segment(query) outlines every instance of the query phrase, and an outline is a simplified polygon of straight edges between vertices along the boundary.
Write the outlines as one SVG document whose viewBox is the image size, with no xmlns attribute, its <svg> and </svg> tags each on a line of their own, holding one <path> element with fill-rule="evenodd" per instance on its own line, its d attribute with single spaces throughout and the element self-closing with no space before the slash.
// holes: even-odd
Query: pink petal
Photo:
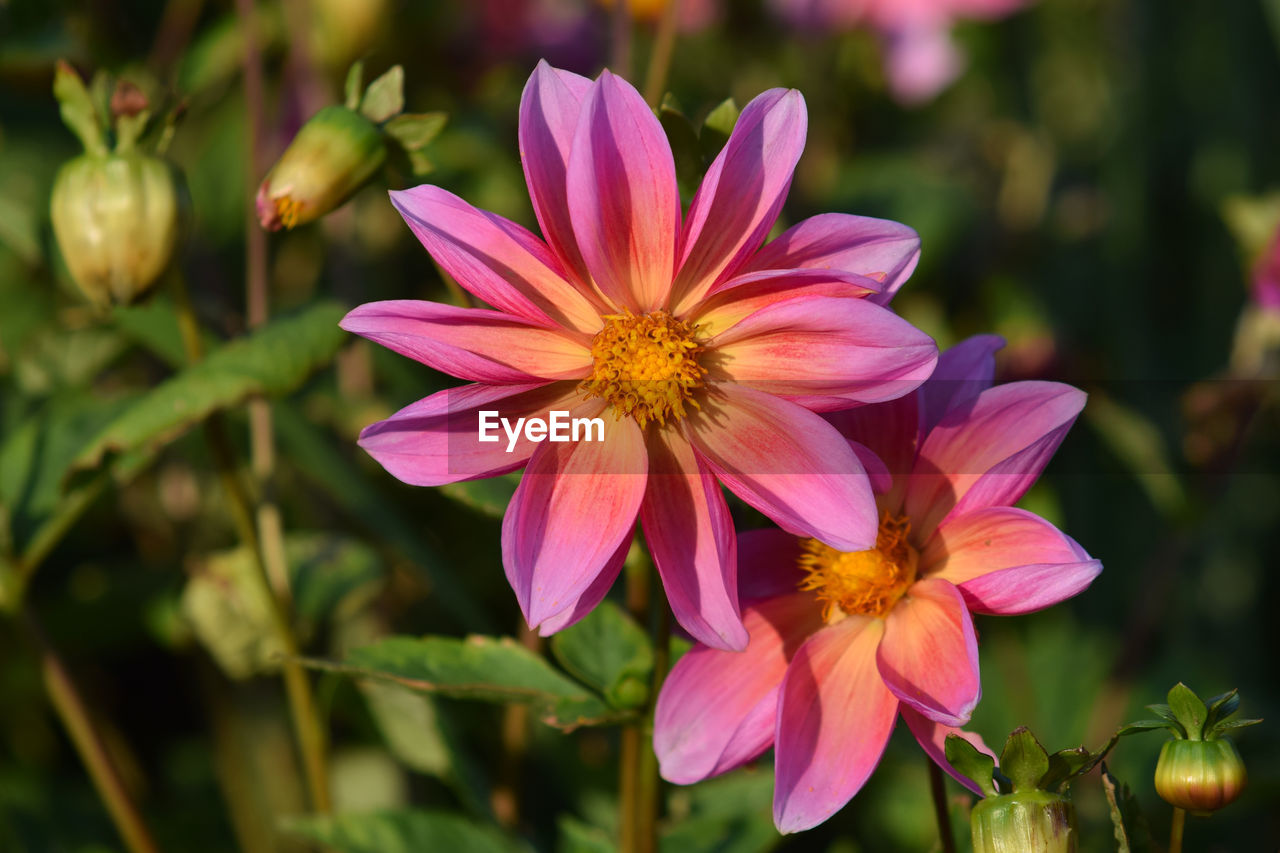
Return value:
<svg viewBox="0 0 1280 853">
<path fill-rule="evenodd" d="M 922 103 L 934 97 L 957 77 L 965 66 L 965 60 L 952 38 L 947 23 L 935 25 L 908 26 L 887 30 L 884 36 L 885 68 L 890 90 L 896 100 L 907 105 Z"/>
<path fill-rule="evenodd" d="M 898 398 L 916 389 L 932 373 L 938 351 L 932 339 L 887 309 L 862 299 L 803 296 L 766 306 L 709 341 L 714 357 L 708 364 L 712 375 L 788 398 L 818 411 L 848 408 L 857 403 L 871 403 Z"/>
<path fill-rule="evenodd" d="M 697 645 L 676 663 L 663 685 L 655 708 L 654 747 L 664 779 L 679 784 L 689 784 L 726 771 L 759 755 L 773 742 L 778 690 L 790 658 L 806 637 L 822 625 L 821 608 L 815 607 L 811 594 L 793 593 L 759 602 L 743 610 L 743 619 L 751 640 L 743 652 L 734 652 Z"/>
<path fill-rule="evenodd" d="M 610 562 L 620 547 L 629 540 L 645 489 L 646 455 L 642 431 L 630 417 L 616 420 L 605 415 L 604 440 L 569 443 L 542 442 L 534 452 L 504 517 L 502 532 L 503 561 L 507 576 L 529 625 L 535 627 L 575 605 Z"/>
<path fill-rule="evenodd" d="M 920 566 L 931 575 L 958 585 L 970 610 L 975 612 L 1011 615 L 1037 611 L 1073 596 L 1086 589 L 1102 569 L 1100 561 L 1090 559 L 1077 543 L 1045 520 L 1025 510 L 1009 507 L 993 507 L 952 517 L 940 526 L 921 555 Z"/>
<path fill-rule="evenodd" d="M 438 392 L 405 408 L 386 419 L 367 426 L 362 432 L 358 444 L 395 477 L 410 485 L 431 486 L 497 475 L 522 467 L 536 447 L 520 431 L 518 440 L 508 453 L 510 443 L 501 426 L 489 432 L 490 441 L 480 441 L 480 411 L 491 411 L 509 419 L 513 429 L 521 417 L 546 417 L 549 409 L 569 409 L 580 399 L 574 383 L 562 383 L 495 386 L 473 385 Z"/>
<path fill-rule="evenodd" d="M 804 146 L 808 119 L 803 97 L 797 90 L 771 89 L 754 98 L 742 112 L 724 148 L 711 165 L 691 205 L 681 239 L 679 270 L 673 289 L 672 302 L 680 306 L 696 304 L 714 283 L 731 274 L 758 248 L 775 221 L 788 192 L 793 172 Z"/>
<path fill-rule="evenodd" d="M 998 765 L 998 757 L 985 743 L 979 734 L 954 727 L 943 725 L 930 720 L 904 704 L 900 706 L 901 715 L 919 744 L 934 762 L 963 786 L 979 796 L 983 794 L 981 787 L 971 780 L 961 774 L 947 761 L 945 753 L 945 742 L 948 735 L 954 734 L 963 738 L 980 751 L 992 756 Z"/>
<path fill-rule="evenodd" d="M 1070 386 L 1052 382 L 1024 381 L 997 386 L 980 393 L 969 407 L 949 413 L 924 439 L 907 492 L 905 504 L 921 542 L 925 540 L 949 512 L 956 515 L 991 506 L 1007 506 L 1017 501 L 1037 478 L 1085 404 L 1086 394 Z"/>
<path fill-rule="evenodd" d="M 347 314 L 340 327 L 443 372 L 460 378 L 494 384 L 525 383 L 538 380 L 580 379 L 589 373 L 593 359 L 588 347 L 559 330 L 496 311 L 464 308 L 421 300 L 394 300 L 362 304 Z"/>
<path fill-rule="evenodd" d="M 586 95 L 568 161 L 567 186 L 573 230 L 586 265 L 599 289 L 618 305 L 649 312 L 665 306 L 674 274 L 675 242 L 680 225 L 680 205 L 671 150 L 657 118 L 630 84 L 605 70 Z"/>
<path fill-rule="evenodd" d="M 883 621 L 856 615 L 819 630 L 801 647 L 790 664 L 780 690 L 778 718 L 775 735 L 776 768 L 774 822 L 783 834 L 808 829 L 830 818 L 858 792 L 880 760 L 896 720 L 898 701 L 882 682 L 875 663 L 875 651 L 883 633 Z"/>
<path fill-rule="evenodd" d="M 538 627 L 539 636 L 547 637 L 578 622 L 595 608 L 605 598 L 621 571 L 632 544 L 630 539 L 625 539 L 597 576 L 575 601 L 558 613 L 543 620 Z"/>
<path fill-rule="evenodd" d="M 919 259 L 920 241 L 918 234 L 908 226 L 892 221 L 839 213 L 829 213 L 815 216 L 800 222 L 766 245 L 752 258 L 743 271 L 804 268 L 843 270 L 883 281 L 881 292 L 871 299 L 885 305 L 913 272 Z"/>
<path fill-rule="evenodd" d="M 878 292 L 880 282 L 850 273 L 828 270 L 795 269 L 754 272 L 736 276 L 714 287 L 704 300 L 691 311 L 689 318 L 700 326 L 702 334 L 707 337 L 717 335 L 763 308 L 781 301 L 787 301 L 803 296 L 822 296 L 846 298 L 862 298 Z"/>
<path fill-rule="evenodd" d="M 937 365 L 931 377 L 921 388 L 923 416 L 921 431 L 926 435 L 949 410 L 967 405 L 980 393 L 992 385 L 995 368 L 995 353 L 1006 344 L 1001 336 L 988 334 L 972 336 L 940 353 Z"/>
<path fill-rule="evenodd" d="M 574 237 L 568 200 L 566 176 L 570 150 L 580 115 L 581 104 L 591 86 L 590 79 L 552 67 L 543 60 L 538 63 L 523 92 L 520 106 L 519 145 L 526 181 L 536 217 L 546 241 L 566 269 L 570 271 L 584 284 L 591 280 Z"/>
<path fill-rule="evenodd" d="M 741 651 L 749 640 L 742 624 L 738 605 L 736 540 L 732 521 L 717 480 L 697 458 L 687 440 L 673 429 L 651 429 L 648 434 L 649 480 L 639 518 L 676 621 L 695 639 L 711 647 Z"/>
<path fill-rule="evenodd" d="M 795 535 L 814 537 L 845 552 L 874 548 L 879 520 L 866 473 L 845 440 L 825 420 L 800 406 L 746 387 L 726 383 L 718 385 L 701 399 L 702 409 L 685 420 L 687 435 L 716 476 L 734 493 Z"/>
<path fill-rule="evenodd" d="M 434 259 L 468 291 L 496 309 L 537 322 L 552 321 L 567 328 L 593 335 L 601 326 L 597 303 L 565 279 L 561 266 L 543 242 L 522 227 L 495 214 L 477 209 L 439 187 L 427 185 L 389 193 L 393 204 Z"/>
<path fill-rule="evenodd" d="M 748 603 L 795 592 L 804 576 L 799 567 L 799 559 L 803 553 L 799 537 L 775 528 L 763 528 L 738 533 L 738 589 L 741 602 Z"/>
<path fill-rule="evenodd" d="M 842 435 L 865 446 L 881 460 L 893 482 L 887 499 L 881 499 L 883 509 L 895 511 L 901 506 L 902 496 L 916 457 L 919 410 L 918 392 L 887 402 L 824 414 L 825 418 L 835 426 Z"/>
<path fill-rule="evenodd" d="M 879 457 L 866 446 L 856 441 L 848 441 L 849 445 L 866 471 L 874 493 L 879 494 L 888 493 L 893 487 L 894 481 L 885 464 Z"/>
<path fill-rule="evenodd" d="M 929 719 L 949 725 L 960 725 L 967 722 L 981 695 L 976 639 L 971 619 L 962 595 L 950 582 L 934 578 L 927 578 L 914 583 L 887 616 L 884 638 L 877 652 L 877 665 L 886 685 L 904 704 L 913 707 Z"/>
</svg>

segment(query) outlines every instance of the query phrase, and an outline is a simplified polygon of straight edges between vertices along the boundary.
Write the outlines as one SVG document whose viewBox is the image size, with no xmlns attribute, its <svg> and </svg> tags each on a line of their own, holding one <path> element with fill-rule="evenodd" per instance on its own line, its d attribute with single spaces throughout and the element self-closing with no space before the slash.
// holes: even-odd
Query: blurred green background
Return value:
<svg viewBox="0 0 1280 853">
<path fill-rule="evenodd" d="M 731 95 L 741 104 L 772 85 L 802 90 L 811 127 L 782 223 L 830 210 L 893 218 L 921 232 L 923 260 L 894 306 L 945 346 L 978 331 L 1005 335 L 999 378 L 1055 378 L 1089 390 L 1090 405 L 1025 504 L 1066 530 L 1106 567 L 1088 592 L 1042 615 L 979 621 L 985 697 L 972 724 L 994 746 L 1017 724 L 1030 725 L 1049 749 L 1097 744 L 1181 679 L 1205 696 L 1239 686 L 1245 716 L 1271 718 L 1238 739 L 1252 778 L 1241 800 L 1210 820 L 1190 820 L 1187 850 L 1262 851 L 1280 847 L 1280 663 L 1280 428 L 1275 337 L 1247 297 L 1259 222 L 1270 223 L 1266 196 L 1280 192 L 1280 1 L 1042 0 L 1000 22 L 961 24 L 955 35 L 969 57 L 969 69 L 934 101 L 908 110 L 887 97 L 876 40 L 868 33 L 791 33 L 756 2 L 726 2 L 714 26 L 679 37 L 667 87 L 694 120 Z M 187 101 L 170 156 L 188 178 L 191 214 L 179 261 L 202 321 L 223 339 L 245 332 L 245 218 L 251 190 L 241 36 L 233 3 L 210 0 L 64 2 L 0 0 L 0 553 L 20 550 L 67 495 L 66 466 L 109 419 L 176 369 L 167 287 L 149 305 L 98 314 L 74 290 L 51 235 L 47 203 L 56 168 L 79 151 L 49 92 L 56 58 L 171 88 Z M 255 604 L 236 591 L 244 560 L 198 430 L 111 482 L 34 578 L 27 600 L 72 668 L 162 848 L 191 851 L 286 849 L 277 818 L 304 808 L 278 681 L 268 675 Z M 499 564 L 498 521 L 511 483 L 420 490 L 395 482 L 353 445 L 358 428 L 453 381 L 387 351 L 351 341 L 276 408 L 277 487 L 307 652 L 327 658 L 386 634 L 518 634 L 523 626 Z M 409 111 L 446 111 L 450 122 L 428 149 L 436 182 L 475 204 L 534 226 L 515 145 L 519 93 L 537 58 L 590 75 L 616 54 L 605 15 L 593 4 L 288 1 L 256 4 L 267 94 L 258 168 L 272 162 L 307 115 L 340 98 L 347 65 L 362 57 L 372 75 L 402 63 Z M 563 735 L 522 712 L 320 676 L 316 686 L 332 742 L 335 799 L 341 811 L 416 810 L 464 817 L 473 849 L 607 850 L 615 819 L 617 736 L 609 727 Z M 922 756 L 903 728 L 869 784 L 836 819 L 805 835 L 779 839 L 769 817 L 769 764 L 667 794 L 665 850 L 927 850 L 937 843 Z M 122 848 L 43 692 L 36 657 L 13 617 L 0 616 L 0 851 L 102 851 Z M 417 180 L 402 169 L 320 223 L 269 238 L 272 312 L 284 315 L 328 297 L 348 305 L 385 298 L 452 299 L 452 293 L 384 195 Z M 1150 785 L 1161 737 L 1126 740 L 1108 765 L 1135 789 L 1159 840 L 1166 838 L 1169 810 Z M 1096 774 L 1074 785 L 1087 849 L 1111 849 L 1106 806 Z M 630 49 L 631 79 L 641 81 L 653 31 L 638 23 Z M 243 412 L 228 416 L 237 444 L 247 443 Z M 367 850 L 403 849 L 370 834 Z"/>
</svg>

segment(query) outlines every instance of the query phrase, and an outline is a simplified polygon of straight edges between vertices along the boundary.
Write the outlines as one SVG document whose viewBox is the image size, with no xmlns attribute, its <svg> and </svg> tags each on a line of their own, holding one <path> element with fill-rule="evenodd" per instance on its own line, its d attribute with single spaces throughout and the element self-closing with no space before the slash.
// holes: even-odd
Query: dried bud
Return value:
<svg viewBox="0 0 1280 853">
<path fill-rule="evenodd" d="M 1197 813 L 1207 813 L 1218 810 L 1236 799 L 1248 780 L 1244 764 L 1232 740 L 1221 738 L 1213 740 L 1172 740 L 1163 744 L 1155 773 L 1155 787 L 1160 796 L 1172 805 Z"/>
<path fill-rule="evenodd" d="M 987 797 L 975 805 L 971 813 L 971 834 L 974 853 L 1074 853 L 1079 849 L 1074 806 L 1064 796 L 1034 789 L 1009 794 Z"/>
<path fill-rule="evenodd" d="M 386 156 L 386 145 L 379 129 L 371 120 L 351 109 L 336 105 L 323 108 L 302 127 L 284 153 L 262 182 L 255 201 L 262 228 L 273 231 L 310 222 L 332 211 L 348 199 L 370 179 L 381 166 Z"/>
</svg>

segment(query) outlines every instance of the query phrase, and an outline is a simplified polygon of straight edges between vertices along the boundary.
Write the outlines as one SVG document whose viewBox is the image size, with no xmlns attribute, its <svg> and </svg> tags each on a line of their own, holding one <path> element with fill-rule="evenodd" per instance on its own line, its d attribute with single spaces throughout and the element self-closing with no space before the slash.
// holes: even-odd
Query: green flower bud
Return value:
<svg viewBox="0 0 1280 853">
<path fill-rule="evenodd" d="M 107 154 L 87 153 L 67 162 L 57 174 L 51 198 L 51 215 L 54 234 L 73 279 L 90 300 L 99 305 L 131 303 L 155 283 L 172 258 L 180 230 L 179 179 L 165 160 L 135 152 Z"/>
<path fill-rule="evenodd" d="M 1208 813 L 1219 809 L 1233 801 L 1239 796 L 1247 780 L 1245 766 L 1233 742 L 1225 737 L 1211 740 L 1187 740 L 1177 739 L 1166 742 L 1162 747 L 1155 773 L 1155 787 L 1160 796 L 1172 805 L 1197 813 Z"/>
<path fill-rule="evenodd" d="M 974 806 L 971 813 L 971 834 L 974 853 L 1075 853 L 1079 847 L 1074 806 L 1063 796 L 1036 789 L 986 797 Z"/>
<path fill-rule="evenodd" d="M 273 231 L 310 222 L 330 212 L 345 202 L 373 176 L 384 162 L 386 155 L 384 138 L 377 125 L 361 114 L 343 106 L 331 105 L 320 110 L 300 129 L 287 149 L 262 182 L 256 198 L 257 212 L 262 228 Z"/>
</svg>

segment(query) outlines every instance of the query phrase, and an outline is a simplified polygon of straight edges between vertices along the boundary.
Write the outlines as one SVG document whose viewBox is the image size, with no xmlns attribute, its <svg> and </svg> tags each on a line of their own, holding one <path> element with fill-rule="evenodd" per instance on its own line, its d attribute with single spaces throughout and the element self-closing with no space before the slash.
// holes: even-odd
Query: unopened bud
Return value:
<svg viewBox="0 0 1280 853">
<path fill-rule="evenodd" d="M 1207 813 L 1218 810 L 1235 800 L 1244 788 L 1247 778 L 1245 766 L 1233 742 L 1225 737 L 1212 740 L 1172 740 L 1163 744 L 1155 773 L 1155 787 L 1160 796 L 1172 805 L 1197 813 Z"/>
<path fill-rule="evenodd" d="M 256 198 L 257 213 L 262 227 L 273 231 L 308 223 L 330 212 L 345 202 L 370 179 L 381 166 L 386 156 L 386 146 L 379 128 L 365 116 L 343 106 L 332 105 L 321 109 L 300 129 L 287 149 L 262 182 Z"/>
<path fill-rule="evenodd" d="M 1075 853 L 1079 848 L 1074 806 L 1063 796 L 1034 789 L 985 798 L 975 805 L 971 813 L 971 834 L 974 853 Z"/>
</svg>

